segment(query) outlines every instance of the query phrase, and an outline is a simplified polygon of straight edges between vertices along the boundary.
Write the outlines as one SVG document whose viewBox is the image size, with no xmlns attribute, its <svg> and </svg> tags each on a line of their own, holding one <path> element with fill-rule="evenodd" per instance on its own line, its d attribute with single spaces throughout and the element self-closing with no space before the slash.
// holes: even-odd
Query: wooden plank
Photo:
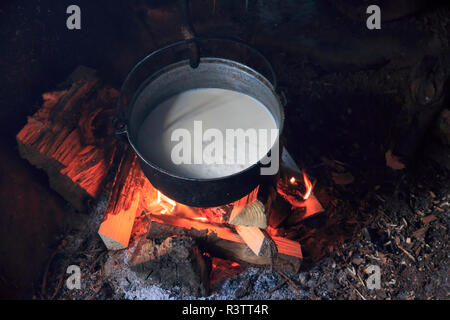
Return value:
<svg viewBox="0 0 450 320">
<path fill-rule="evenodd" d="M 275 243 L 277 247 L 278 253 L 278 254 L 295 257 L 301 259 L 303 258 L 302 253 L 301 246 L 299 242 L 291 240 L 286 238 L 274 236 L 272 236 L 272 239 Z"/>
</svg>

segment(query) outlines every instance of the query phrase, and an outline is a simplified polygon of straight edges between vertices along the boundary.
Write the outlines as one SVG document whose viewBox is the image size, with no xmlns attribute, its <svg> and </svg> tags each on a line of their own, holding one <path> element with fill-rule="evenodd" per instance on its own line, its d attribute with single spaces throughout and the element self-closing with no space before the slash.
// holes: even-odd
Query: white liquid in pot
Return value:
<svg viewBox="0 0 450 320">
<path fill-rule="evenodd" d="M 271 130 L 278 129 L 275 120 L 267 108 L 257 100 L 247 95 L 235 91 L 211 88 L 189 90 L 176 95 L 163 102 L 152 111 L 143 122 L 138 133 L 137 146 L 144 157 L 161 168 L 178 176 L 191 178 L 210 179 L 228 176 L 241 171 L 253 165 L 256 161 L 250 161 L 251 157 L 247 154 L 255 150 L 250 148 L 250 139 L 241 140 L 227 139 L 226 129 L 253 129 L 259 132 L 263 129 L 268 131 L 266 141 L 262 140 L 259 135 L 256 144 L 251 145 L 258 150 L 256 157 L 258 161 L 269 151 L 273 144 L 274 138 L 271 134 Z M 208 129 L 213 128 L 218 129 L 224 137 L 223 148 L 223 164 L 197 164 L 189 163 L 175 164 L 172 160 L 173 147 L 181 142 L 171 141 L 173 130 L 183 128 L 190 132 L 191 140 L 191 155 L 194 159 L 194 121 L 201 121 L 203 133 Z M 230 154 L 235 155 L 233 163 L 229 163 Z M 203 141 L 203 149 L 212 141 Z M 245 152 L 236 152 L 236 148 L 241 148 L 244 147 Z M 203 153 L 203 159 L 209 157 Z M 136 103 L 144 103 L 138 99 Z"/>
</svg>

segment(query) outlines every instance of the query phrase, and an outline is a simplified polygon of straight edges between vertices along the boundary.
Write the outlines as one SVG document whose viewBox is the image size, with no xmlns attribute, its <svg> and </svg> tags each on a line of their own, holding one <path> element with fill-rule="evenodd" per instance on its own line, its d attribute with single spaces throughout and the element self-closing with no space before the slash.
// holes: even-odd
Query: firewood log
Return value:
<svg viewBox="0 0 450 320">
<path fill-rule="evenodd" d="M 49 177 L 50 186 L 81 212 L 86 210 L 86 204 L 89 199 L 96 198 L 100 193 L 115 150 L 113 132 L 110 120 L 118 94 L 117 90 L 103 86 L 93 70 L 85 67 L 78 67 L 69 77 L 63 85 L 68 88 L 58 91 L 45 93 L 43 106 L 32 116 L 28 118 L 28 122 L 22 130 L 16 136 L 19 152 L 22 158 L 27 159 L 30 163 L 46 172 Z"/>
<path fill-rule="evenodd" d="M 253 252 L 256 256 L 271 256 L 271 251 L 270 247 L 271 243 L 270 239 L 257 227 L 251 226 L 252 227 L 237 225 L 235 228 L 237 232 L 242 239 L 249 247 Z"/>
<path fill-rule="evenodd" d="M 267 218 L 264 205 L 260 200 L 256 200 L 251 203 L 247 205 L 243 208 L 235 207 L 231 213 L 229 223 L 233 225 L 246 226 L 252 226 L 263 229 L 267 229 Z"/>
<path fill-rule="evenodd" d="M 242 264 L 250 264 L 264 266 L 272 265 L 277 269 L 284 270 L 290 272 L 298 272 L 301 262 L 303 258 L 300 243 L 280 237 L 271 236 L 274 243 L 275 243 L 278 254 L 273 259 L 268 255 L 263 255 L 259 256 L 254 253 L 238 234 L 226 227 L 209 224 L 169 215 L 160 215 L 158 216 L 152 216 L 152 221 L 149 227 L 147 237 L 151 239 L 158 239 L 162 240 L 173 235 L 180 235 L 189 236 L 197 240 L 202 248 L 213 256 L 228 260 L 236 261 Z"/>
<path fill-rule="evenodd" d="M 131 236 L 132 229 L 141 200 L 142 194 L 141 190 L 142 174 L 135 154 L 128 148 L 124 154 L 115 178 L 114 185 L 111 191 L 108 204 L 105 213 L 103 222 L 101 224 L 98 232 L 108 250 L 119 250 L 127 247 Z"/>
</svg>

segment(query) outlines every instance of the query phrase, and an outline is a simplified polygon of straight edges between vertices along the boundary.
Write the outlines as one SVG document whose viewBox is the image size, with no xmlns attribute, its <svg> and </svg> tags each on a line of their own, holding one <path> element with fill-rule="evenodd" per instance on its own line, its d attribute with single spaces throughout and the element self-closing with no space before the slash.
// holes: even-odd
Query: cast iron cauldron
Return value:
<svg viewBox="0 0 450 320">
<path fill-rule="evenodd" d="M 244 170 L 228 176 L 211 179 L 196 179 L 180 176 L 159 167 L 143 156 L 137 146 L 137 136 L 143 121 L 158 104 L 174 95 L 187 90 L 198 88 L 217 88 L 233 90 L 254 97 L 266 106 L 274 118 L 280 133 L 284 122 L 284 112 L 280 97 L 276 91 L 276 78 L 272 67 L 266 58 L 254 48 L 242 42 L 226 39 L 205 39 L 196 38 L 175 43 L 152 53 L 137 64 L 127 77 L 122 87 L 119 100 L 116 126 L 119 135 L 125 136 L 138 157 L 142 170 L 154 187 L 173 200 L 194 207 L 212 207 L 227 204 L 237 200 L 249 193 L 269 177 L 259 175 L 262 164 L 258 162 Z M 144 88 L 153 93 L 147 96 L 146 105 L 134 105 L 136 98 Z"/>
</svg>

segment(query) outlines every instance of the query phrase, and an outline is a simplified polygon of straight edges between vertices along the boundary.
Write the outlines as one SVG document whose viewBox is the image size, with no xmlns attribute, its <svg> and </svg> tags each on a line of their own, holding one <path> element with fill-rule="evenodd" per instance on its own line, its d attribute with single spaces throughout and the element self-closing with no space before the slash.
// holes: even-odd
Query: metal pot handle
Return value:
<svg viewBox="0 0 450 320">
<path fill-rule="evenodd" d="M 196 35 L 194 28 L 191 22 L 189 8 L 189 0 L 178 0 L 179 10 L 182 22 L 181 31 L 185 40 L 195 39 Z M 190 45 L 191 52 L 190 65 L 193 68 L 197 68 L 199 64 L 200 60 L 200 55 L 198 43 L 194 41 Z"/>
<path fill-rule="evenodd" d="M 180 16 L 181 16 L 182 24 L 181 30 L 185 40 L 192 40 L 191 48 L 192 56 L 190 60 L 190 64 L 193 69 L 199 66 L 200 60 L 200 51 L 198 43 L 195 39 L 201 39 L 196 36 L 196 33 L 191 20 L 189 6 L 189 0 L 178 0 L 178 4 Z M 231 39 L 228 41 L 233 41 L 241 44 L 249 48 L 259 55 L 264 61 L 270 69 L 274 90 L 278 95 L 281 102 L 284 106 L 287 104 L 285 91 L 277 87 L 277 80 L 276 75 L 274 69 L 272 65 L 266 57 L 258 50 L 254 47 L 247 43 L 241 41 L 239 40 Z"/>
</svg>

